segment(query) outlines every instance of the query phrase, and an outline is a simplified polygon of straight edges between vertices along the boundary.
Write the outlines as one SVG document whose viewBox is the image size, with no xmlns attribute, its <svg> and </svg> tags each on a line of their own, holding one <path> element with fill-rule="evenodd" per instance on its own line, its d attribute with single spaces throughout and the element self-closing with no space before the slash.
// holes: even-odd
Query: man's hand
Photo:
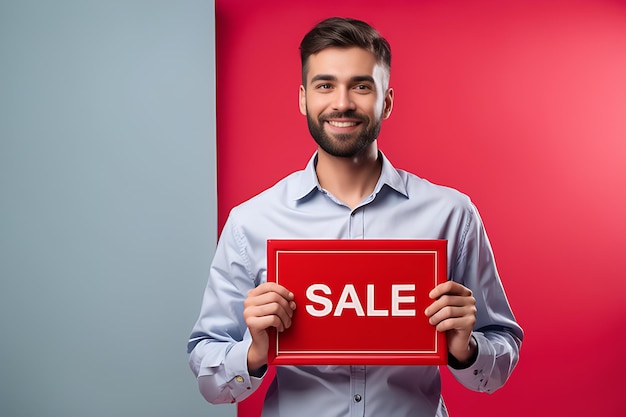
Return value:
<svg viewBox="0 0 626 417">
<path fill-rule="evenodd" d="M 262 284 L 248 292 L 248 296 L 244 303 L 244 318 L 252 337 L 252 343 L 248 351 L 248 369 L 252 371 L 260 368 L 267 363 L 267 358 L 269 346 L 268 328 L 275 327 L 280 333 L 291 326 L 291 319 L 296 306 L 293 293 L 278 284 L 269 282 Z"/>
<path fill-rule="evenodd" d="M 476 313 L 475 300 L 471 290 L 453 281 L 448 281 L 437 286 L 429 293 L 429 298 L 436 300 L 424 312 L 428 316 L 430 324 L 436 326 L 436 331 L 447 332 L 448 351 L 460 363 L 465 365 L 475 354 L 477 347 L 472 335 L 473 328 L 476 322 Z"/>
</svg>

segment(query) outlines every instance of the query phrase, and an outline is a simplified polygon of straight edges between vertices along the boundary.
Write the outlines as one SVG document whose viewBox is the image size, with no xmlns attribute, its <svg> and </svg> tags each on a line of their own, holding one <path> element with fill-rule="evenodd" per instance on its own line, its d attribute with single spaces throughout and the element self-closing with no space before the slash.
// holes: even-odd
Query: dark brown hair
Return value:
<svg viewBox="0 0 626 417">
<path fill-rule="evenodd" d="M 391 61 L 391 52 L 389 43 L 371 26 L 367 23 L 356 19 L 333 17 L 324 20 L 316 25 L 314 28 L 305 35 L 300 45 L 300 51 L 302 66 L 302 82 L 306 88 L 306 77 L 308 69 L 308 57 L 330 47 L 338 47 L 342 48 L 357 47 L 362 48 L 373 53 L 378 63 L 384 65 L 388 72 L 390 71 Z"/>
</svg>

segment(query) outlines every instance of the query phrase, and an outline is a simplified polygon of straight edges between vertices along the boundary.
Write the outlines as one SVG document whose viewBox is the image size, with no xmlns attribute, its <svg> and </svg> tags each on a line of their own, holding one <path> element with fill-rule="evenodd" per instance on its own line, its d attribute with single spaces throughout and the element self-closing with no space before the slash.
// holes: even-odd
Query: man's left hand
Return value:
<svg viewBox="0 0 626 417">
<path fill-rule="evenodd" d="M 424 311 L 429 318 L 430 324 L 436 326 L 436 330 L 447 333 L 448 352 L 460 363 L 470 365 L 469 362 L 476 352 L 477 346 L 471 335 L 476 321 L 476 301 L 471 290 L 454 281 L 448 281 L 437 286 L 429 293 L 429 297 L 435 301 Z"/>
</svg>

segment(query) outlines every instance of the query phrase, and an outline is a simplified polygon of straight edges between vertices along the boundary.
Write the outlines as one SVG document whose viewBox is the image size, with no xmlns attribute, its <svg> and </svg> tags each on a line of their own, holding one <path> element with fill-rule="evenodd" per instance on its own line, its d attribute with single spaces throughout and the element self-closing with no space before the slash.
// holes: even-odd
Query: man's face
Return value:
<svg viewBox="0 0 626 417">
<path fill-rule="evenodd" d="M 309 57 L 306 86 L 300 86 L 300 110 L 307 118 L 310 133 L 323 151 L 336 157 L 354 157 L 364 151 L 378 136 L 382 120 L 387 118 L 391 112 L 393 100 L 393 91 L 387 88 L 388 82 L 388 72 L 383 66 L 377 63 L 374 54 L 358 47 L 346 48 L 332 48 L 325 49 Z"/>
</svg>

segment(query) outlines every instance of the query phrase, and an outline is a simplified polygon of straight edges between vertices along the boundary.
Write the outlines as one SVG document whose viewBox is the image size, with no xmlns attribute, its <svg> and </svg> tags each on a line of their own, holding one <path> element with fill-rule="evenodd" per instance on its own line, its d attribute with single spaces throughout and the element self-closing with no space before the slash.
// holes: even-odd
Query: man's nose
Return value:
<svg viewBox="0 0 626 417">
<path fill-rule="evenodd" d="M 333 107 L 335 110 L 343 112 L 349 110 L 355 110 L 355 104 L 350 93 L 349 89 L 345 87 L 341 87 L 336 89 L 334 98 Z"/>
</svg>

